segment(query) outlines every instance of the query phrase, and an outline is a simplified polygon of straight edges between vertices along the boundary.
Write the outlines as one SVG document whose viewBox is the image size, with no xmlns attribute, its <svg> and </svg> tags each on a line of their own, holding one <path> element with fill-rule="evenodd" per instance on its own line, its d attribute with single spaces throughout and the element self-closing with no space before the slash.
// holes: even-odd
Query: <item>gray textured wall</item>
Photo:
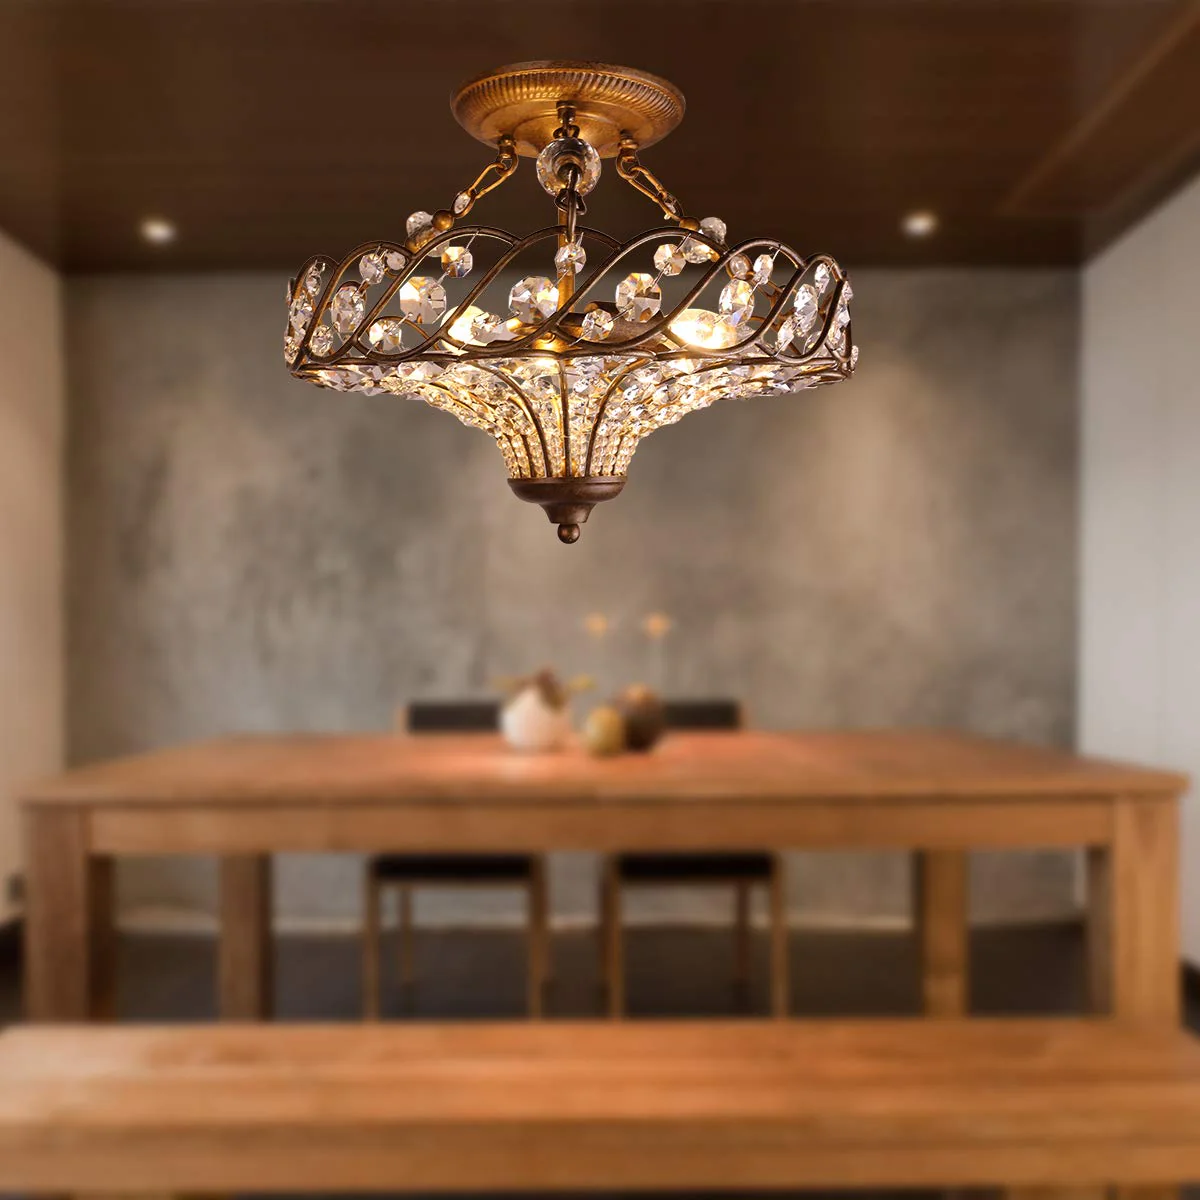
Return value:
<svg viewBox="0 0 1200 1200">
<path fill-rule="evenodd" d="M 860 272 L 855 276 L 855 326 L 863 357 L 857 380 L 812 394 L 718 406 L 652 436 L 638 452 L 625 495 L 595 513 L 579 545 L 563 548 L 540 512 L 511 498 L 492 442 L 415 401 L 343 397 L 290 381 L 280 358 L 283 280 L 272 275 L 74 278 L 69 285 L 69 742 L 75 762 L 230 730 L 387 728 L 396 705 L 410 698 L 483 694 L 495 676 L 553 662 L 568 671 L 598 669 L 579 622 L 591 610 L 615 619 L 604 676 L 612 683 L 648 673 L 639 617 L 660 608 L 676 619 L 666 661 L 671 693 L 738 695 L 761 726 L 945 725 L 1038 740 L 1067 741 L 1074 718 L 1077 283 L 1070 272 Z M 899 916 L 906 909 L 906 860 L 896 855 L 817 855 L 794 864 L 794 907 L 804 915 L 832 920 Z M 1052 912 L 1070 903 L 1070 864 L 1059 855 L 981 857 L 975 865 L 976 914 L 991 917 Z M 288 860 L 281 871 L 281 914 L 292 921 L 353 920 L 359 897 L 354 860 Z M 211 864 L 143 862 L 123 871 L 126 906 L 212 907 Z M 569 916 L 589 913 L 594 890 L 589 859 L 570 855 L 555 864 L 556 908 Z M 422 910 L 429 919 L 508 912 L 489 898 L 438 898 Z M 699 897 L 647 898 L 655 913 L 706 911 Z"/>
</svg>

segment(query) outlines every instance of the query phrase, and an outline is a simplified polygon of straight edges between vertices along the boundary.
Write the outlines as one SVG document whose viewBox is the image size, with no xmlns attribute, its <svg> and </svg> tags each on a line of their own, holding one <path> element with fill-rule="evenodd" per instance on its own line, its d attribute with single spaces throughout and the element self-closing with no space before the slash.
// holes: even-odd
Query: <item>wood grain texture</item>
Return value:
<svg viewBox="0 0 1200 1200">
<path fill-rule="evenodd" d="M 89 857 L 88 830 L 84 814 L 68 806 L 55 811 L 26 816 L 26 911 L 25 982 L 27 1014 L 46 1021 L 84 1021 L 106 1007 L 111 999 L 111 958 L 101 961 L 112 947 L 107 928 L 111 923 L 111 861 Z"/>
<path fill-rule="evenodd" d="M 929 1016 L 952 1017 L 965 1015 L 969 1006 L 968 942 L 969 862 L 964 851 L 925 851 L 916 855 L 914 861 L 914 919 L 919 939 L 924 1010 Z"/>
<path fill-rule="evenodd" d="M 115 854 L 240 854 L 353 850 L 758 850 L 764 847 L 945 848 L 1103 844 L 1111 839 L 1109 796 L 1130 791 L 1169 797 L 1183 788 L 1182 776 L 951 733 L 784 734 L 711 732 L 671 735 L 654 754 L 599 761 L 576 750 L 544 756 L 514 756 L 497 738 L 481 735 L 430 738 L 318 736 L 225 739 L 106 763 L 69 773 L 32 790 L 24 802 L 33 810 L 71 803 L 91 810 L 90 839 L 96 851 Z"/>
<path fill-rule="evenodd" d="M 1182 995 L 1179 966 L 1180 885 L 1179 813 L 1177 806 L 1160 804 L 1138 796 L 1120 800 L 1115 810 L 1114 839 L 1111 854 L 1113 878 L 1110 888 L 1112 1013 L 1128 1019 L 1177 1024 L 1180 1019 Z"/>
<path fill-rule="evenodd" d="M 1177 944 L 1177 915 L 1172 914 L 1175 805 L 1186 780 L 1177 774 L 956 734 L 924 732 L 789 734 L 704 732 L 672 734 L 654 753 L 600 761 L 577 751 L 541 756 L 514 755 L 494 736 L 384 737 L 311 736 L 235 738 L 173 749 L 73 771 L 32 790 L 23 802 L 32 840 L 46 843 L 32 887 L 67 887 L 82 855 L 213 853 L 230 859 L 293 851 L 353 851 L 747 850 L 809 848 L 917 848 L 936 853 L 1003 847 L 1108 846 L 1117 840 L 1115 812 L 1123 814 L 1112 935 L 1128 1001 L 1116 1005 L 1121 1013 L 1167 1013 L 1161 985 Z M 925 888 L 927 995 L 938 1011 L 962 1011 L 965 875 L 943 870 Z M 261 965 L 267 958 L 266 886 L 246 878 L 244 898 L 229 904 L 230 957 Z M 58 972 L 77 973 L 85 960 L 62 951 L 54 922 L 35 923 L 30 938 L 48 941 L 34 956 Z M 63 928 L 90 930 L 86 897 L 59 895 Z M 618 939 L 606 937 L 612 980 L 610 1010 L 619 1012 L 622 987 Z M 87 1011 L 66 999 L 30 1013 L 80 1017 Z M 252 997 L 222 1006 L 233 1015 L 255 1015 L 263 1006 Z M 75 862 L 60 885 L 53 872 L 58 853 Z M 619 920 L 619 905 L 610 896 L 603 905 L 608 921 Z M 64 992 L 88 994 L 89 984 L 63 981 Z M 1138 874 L 1146 863 L 1163 868 L 1154 882 Z M 773 1006 L 787 1008 L 782 980 Z M 1139 924 L 1156 931 L 1135 944 Z M 262 978 L 258 966 L 237 987 Z M 1138 799 L 1126 812 L 1124 796 Z"/>
<path fill-rule="evenodd" d="M 1022 795 L 1073 800 L 1096 795 L 1178 793 L 1187 781 L 1179 774 L 1077 756 L 1066 752 L 952 733 L 913 731 L 790 734 L 741 731 L 671 734 L 654 753 L 598 760 L 576 749 L 548 755 L 514 755 L 497 736 L 449 735 L 436 737 L 313 735 L 236 737 L 183 746 L 77 769 L 27 790 L 24 804 L 141 807 L 307 804 L 332 806 L 348 801 L 390 803 L 437 800 L 442 805 L 574 801 L 660 805 L 683 799 L 696 803 L 727 800 L 734 787 L 748 800 L 792 802 L 805 799 L 871 802 L 935 798 L 949 803 L 965 797 L 1016 802 Z"/>
<path fill-rule="evenodd" d="M 1029 795 L 1013 800 L 879 798 L 854 802 L 803 797 L 757 801 L 740 796 L 732 779 L 719 799 L 715 790 L 706 800 L 600 801 L 565 792 L 558 802 L 496 802 L 485 797 L 476 805 L 452 801 L 355 801 L 246 804 L 97 807 L 90 817 L 91 838 L 98 852 L 117 855 L 164 854 L 244 854 L 357 851 L 435 851 L 537 852 L 563 850 L 753 851 L 768 848 L 858 849 L 1071 847 L 1109 842 L 1111 835 L 1111 805 L 1103 796 L 1058 800 Z"/>
<path fill-rule="evenodd" d="M 572 1022 L 489 1025 L 18 1029 L 0 1037 L 0 1188 L 10 1191 L 80 1188 L 100 1178 L 116 1190 L 488 1190 L 1042 1184 L 1171 1183 L 1200 1174 L 1200 1044 L 1179 1030 L 1078 1020 L 817 1022 L 806 1024 Z"/>
<path fill-rule="evenodd" d="M 13 49 L 0 94 L 0 224 L 69 271 L 291 268 L 316 251 L 331 253 L 402 231 L 404 212 L 448 202 L 490 156 L 455 125 L 447 100 L 464 78 L 536 52 L 645 66 L 670 78 L 688 97 L 683 127 L 651 150 L 651 164 L 672 191 L 750 235 L 818 238 L 819 246 L 854 264 L 1079 262 L 1093 222 L 1128 224 L 1149 203 L 1143 188 L 1173 167 L 1195 166 L 1196 46 L 1183 40 L 1169 56 L 1159 51 L 1188 0 L 1021 0 L 965 4 L 958 0 L 849 0 L 823 5 L 747 0 L 697 16 L 666 0 L 607 0 L 602 19 L 589 11 L 566 23 L 553 0 L 502 6 L 483 0 L 428 7 L 419 21 L 380 1 L 206 0 L 206 4 L 45 0 L 0 6 L 0 43 Z M 357 65 L 351 113 L 313 103 L 296 119 L 295 63 L 350 61 Z M 479 220 L 524 231 L 553 220 L 548 203 L 523 173 L 480 205 Z M 596 223 L 619 230 L 647 226 L 653 210 L 609 174 L 596 192 Z M 135 223 L 148 207 L 177 221 L 182 236 L 166 250 L 140 242 Z M 899 217 L 921 205 L 946 217 L 937 239 L 915 244 L 900 233 Z M 391 121 L 386 154 L 371 117 L 419 98 L 420 119 Z M 313 185 L 313 148 L 337 146 L 336 169 L 321 188 Z M 997 202 L 1018 188 L 1028 198 L 1018 221 Z M 841 50 L 827 57 L 804 52 L 819 38 Z"/>
<path fill-rule="evenodd" d="M 260 1020 L 268 1018 L 273 1010 L 272 863 L 267 855 L 225 856 L 220 863 L 220 885 L 218 967 L 218 1009 L 225 1020 Z"/>
</svg>

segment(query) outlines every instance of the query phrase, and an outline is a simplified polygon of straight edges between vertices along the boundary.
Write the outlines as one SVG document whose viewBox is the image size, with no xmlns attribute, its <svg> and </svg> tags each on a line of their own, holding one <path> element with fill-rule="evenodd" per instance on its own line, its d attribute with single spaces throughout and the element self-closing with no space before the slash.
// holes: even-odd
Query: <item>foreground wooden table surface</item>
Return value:
<svg viewBox="0 0 1200 1200">
<path fill-rule="evenodd" d="M 423 1026 L 419 1024 L 18 1028 L 0 1036 L 0 1192 L 90 1192 L 170 1194 L 340 1192 L 482 1193 L 669 1190 L 675 1194 L 784 1188 L 1040 1185 L 1043 1200 L 1049 1185 L 1143 1185 L 1121 1193 L 1132 1200 L 1170 1194 L 1145 1187 L 1200 1178 L 1200 1043 L 1183 1031 L 1103 1020 L 908 1020 L 841 1022 L 554 1022 Z M 1076 1186 L 1062 1200 L 1088 1194 Z"/>
<path fill-rule="evenodd" d="M 915 903 L 922 941 L 926 1009 L 941 1016 L 963 1011 L 966 1000 L 966 857 L 971 848 L 1088 847 L 1095 1008 L 1133 1018 L 1173 1022 L 1178 1017 L 1178 798 L 1187 781 L 1179 775 L 959 735 L 892 732 L 785 734 L 742 732 L 673 735 L 651 754 L 598 761 L 575 751 L 543 756 L 514 755 L 494 737 L 232 737 L 74 770 L 31 791 L 22 803 L 28 845 L 27 994 L 29 1016 L 39 1020 L 78 1020 L 106 1014 L 112 1004 L 112 863 L 117 856 L 213 854 L 222 860 L 221 1010 L 226 1017 L 255 1019 L 269 1012 L 270 855 L 286 851 L 483 850 L 491 851 L 878 848 L 919 850 Z"/>
</svg>

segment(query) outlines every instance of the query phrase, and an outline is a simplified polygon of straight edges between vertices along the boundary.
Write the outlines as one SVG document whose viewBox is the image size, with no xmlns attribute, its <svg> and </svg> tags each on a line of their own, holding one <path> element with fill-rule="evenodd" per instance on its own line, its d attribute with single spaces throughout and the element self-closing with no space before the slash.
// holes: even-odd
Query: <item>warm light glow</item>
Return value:
<svg viewBox="0 0 1200 1200">
<path fill-rule="evenodd" d="M 660 612 L 649 613 L 643 620 L 642 627 L 644 634 L 653 640 L 660 640 L 666 637 L 673 627 L 673 621 L 668 614 Z"/>
<path fill-rule="evenodd" d="M 603 638 L 609 630 L 610 626 L 609 618 L 601 613 L 593 613 L 586 615 L 583 622 L 584 628 L 589 635 L 598 639 Z"/>
<path fill-rule="evenodd" d="M 702 309 L 685 309 L 669 326 L 670 332 L 691 346 L 707 349 L 723 349 L 733 345 L 737 338 L 737 332 L 729 322 L 714 312 Z"/>
<path fill-rule="evenodd" d="M 447 326 L 447 333 L 457 341 L 465 345 L 478 346 L 488 345 L 494 342 L 512 340 L 520 330 L 519 322 L 513 321 L 504 322 L 492 317 L 479 307 L 470 304 L 462 313 Z"/>
<path fill-rule="evenodd" d="M 140 231 L 142 238 L 147 242 L 154 245 L 164 245 L 174 241 L 177 235 L 177 228 L 173 223 L 163 217 L 147 217 L 141 222 Z"/>
<path fill-rule="evenodd" d="M 938 227 L 939 222 L 936 214 L 929 210 L 915 210 L 904 217 L 901 223 L 902 231 L 911 238 L 922 238 L 927 237 L 934 233 Z"/>
<path fill-rule="evenodd" d="M 473 305 L 467 307 L 458 318 L 449 325 L 447 332 L 454 339 L 465 344 L 482 345 L 486 343 L 472 336 L 472 322 L 484 315 L 483 310 Z"/>
</svg>

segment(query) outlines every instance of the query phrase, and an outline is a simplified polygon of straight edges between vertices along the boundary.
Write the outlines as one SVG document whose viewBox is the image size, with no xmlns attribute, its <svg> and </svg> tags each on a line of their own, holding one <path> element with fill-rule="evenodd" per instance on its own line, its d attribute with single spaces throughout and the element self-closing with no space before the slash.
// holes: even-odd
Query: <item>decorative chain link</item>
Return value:
<svg viewBox="0 0 1200 1200">
<path fill-rule="evenodd" d="M 576 112 L 574 106 L 566 102 L 560 102 L 557 107 L 559 126 L 554 130 L 552 135 L 553 139 L 572 138 L 578 138 L 580 134 L 580 126 L 575 122 Z"/>
<path fill-rule="evenodd" d="M 454 215 L 461 217 L 469 213 L 477 200 L 500 185 L 516 171 L 519 161 L 513 139 L 506 135 L 497 142 L 497 157 L 480 171 L 473 183 L 459 195 L 467 197 L 465 206 Z M 494 179 L 488 180 L 491 175 L 495 175 Z"/>
<path fill-rule="evenodd" d="M 516 171 L 519 160 L 516 153 L 514 140 L 506 134 L 497 142 L 497 158 L 480 171 L 475 180 L 465 189 L 457 194 L 451 209 L 440 209 L 432 214 L 431 222 L 420 231 L 406 240 L 405 245 L 409 253 L 416 254 L 438 234 L 449 229 L 470 213 L 479 198 L 496 188 Z"/>
<path fill-rule="evenodd" d="M 659 206 L 666 217 L 682 224 L 690 219 L 684 216 L 680 202 L 639 159 L 637 153 L 637 144 L 632 138 L 623 138 L 620 144 L 615 166 L 620 177 Z"/>
</svg>

